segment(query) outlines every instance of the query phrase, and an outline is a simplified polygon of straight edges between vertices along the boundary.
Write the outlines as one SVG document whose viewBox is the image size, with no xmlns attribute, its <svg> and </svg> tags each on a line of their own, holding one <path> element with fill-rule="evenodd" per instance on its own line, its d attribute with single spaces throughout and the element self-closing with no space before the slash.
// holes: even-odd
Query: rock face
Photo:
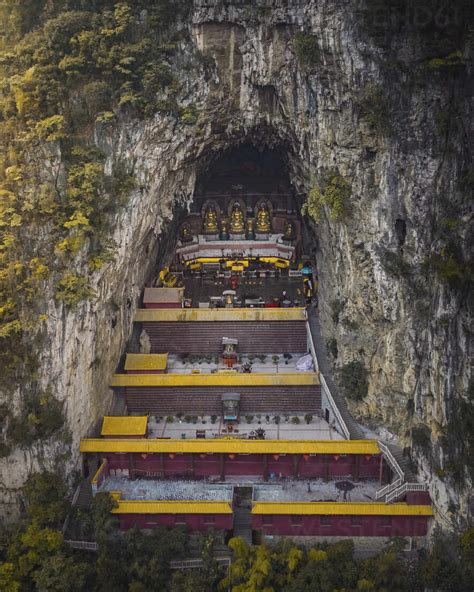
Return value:
<svg viewBox="0 0 474 592">
<path fill-rule="evenodd" d="M 461 257 L 467 257 L 467 194 L 459 186 L 469 160 L 467 133 L 468 98 L 463 96 L 464 65 L 459 71 L 431 70 L 421 53 L 422 40 L 411 23 L 382 49 L 367 32 L 369 24 L 354 2 L 260 0 L 255 2 L 196 0 L 180 46 L 181 105 L 195 108 L 198 121 L 191 123 L 163 113 L 142 121 L 121 117 L 118 125 L 96 124 L 95 141 L 112 160 L 129 162 L 138 183 L 126 207 L 118 214 L 114 225 L 115 259 L 91 278 L 98 299 L 70 312 L 52 301 L 41 369 L 45 384 L 53 382 L 65 404 L 72 441 L 61 448 L 71 452 L 65 467 L 78 467 L 78 439 L 87 434 L 110 405 L 109 379 L 130 335 L 132 319 L 144 283 L 155 270 L 156 261 L 165 262 L 177 212 L 191 201 L 196 178 L 217 153 L 248 140 L 257 145 L 277 146 L 286 151 L 292 183 L 301 196 L 322 179 L 326 170 L 335 170 L 352 184 L 346 219 L 336 223 L 325 208 L 320 225 L 311 225 L 320 283 L 320 309 L 323 332 L 333 346 L 335 368 L 357 359 L 369 370 L 368 394 L 363 400 L 351 403 L 354 414 L 373 428 L 381 428 L 409 447 L 414 426 L 418 433 L 427 425 L 429 439 L 416 443 L 412 453 L 422 466 L 441 517 L 457 505 L 457 516 L 468 516 L 469 481 L 464 473 L 462 487 L 446 472 L 447 452 L 441 445 L 458 399 L 466 396 L 469 379 L 468 311 L 462 286 L 444 283 L 433 270 L 426 272 L 426 262 L 443 247 L 437 230 L 444 224 L 453 226 Z M 3 502 L 14 502 L 13 488 L 18 487 L 30 470 L 42 465 L 58 445 L 52 442 L 44 451 L 19 452 L 1 461 Z M 315 43 L 309 55 L 295 49 L 295 37 Z"/>
</svg>

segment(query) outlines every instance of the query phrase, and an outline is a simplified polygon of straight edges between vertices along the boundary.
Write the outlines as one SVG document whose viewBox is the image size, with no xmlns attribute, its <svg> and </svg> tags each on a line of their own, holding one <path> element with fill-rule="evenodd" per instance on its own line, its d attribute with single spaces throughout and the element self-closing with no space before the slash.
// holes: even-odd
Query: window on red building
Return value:
<svg viewBox="0 0 474 592">
<path fill-rule="evenodd" d="M 331 516 L 325 515 L 321 515 L 320 518 L 320 524 L 323 525 L 330 525 L 331 523 Z"/>
<path fill-rule="evenodd" d="M 290 517 L 290 521 L 292 525 L 301 525 L 302 523 L 302 516 L 300 515 L 291 515 Z"/>
<path fill-rule="evenodd" d="M 266 525 L 270 525 L 273 524 L 273 516 L 271 515 L 262 515 L 262 524 Z"/>
<path fill-rule="evenodd" d="M 214 524 L 215 522 L 215 515 L 209 514 L 205 514 L 204 517 L 204 523 L 207 524 Z"/>
<path fill-rule="evenodd" d="M 392 524 L 392 517 L 390 516 L 382 516 L 381 521 L 381 525 L 384 526 L 391 526 Z"/>
<path fill-rule="evenodd" d="M 175 515 L 174 523 L 176 524 L 186 524 L 186 522 L 185 515 L 179 514 Z"/>
</svg>

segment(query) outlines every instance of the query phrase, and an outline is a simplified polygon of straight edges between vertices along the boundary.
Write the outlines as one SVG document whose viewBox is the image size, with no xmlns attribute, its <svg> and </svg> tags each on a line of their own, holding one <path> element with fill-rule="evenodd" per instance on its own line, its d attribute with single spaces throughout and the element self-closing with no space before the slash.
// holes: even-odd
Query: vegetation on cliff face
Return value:
<svg viewBox="0 0 474 592">
<path fill-rule="evenodd" d="M 112 170 L 104 168 L 105 155 L 94 145 L 94 130 L 97 125 L 113 127 L 116 117 L 135 115 L 145 117 L 160 109 L 179 111 L 175 97 L 179 89 L 170 66 L 177 46 L 176 20 L 187 10 L 187 3 L 167 0 L 141 1 L 106 1 L 99 4 L 92 0 L 71 1 L 65 0 L 10 0 L 1 4 L 0 17 L 5 33 L 0 41 L 0 387 L 5 390 L 21 382 L 34 396 L 39 397 L 33 386 L 36 367 L 33 340 L 41 339 L 41 324 L 48 319 L 44 314 L 48 298 L 55 298 L 71 308 L 94 295 L 89 283 L 89 275 L 99 269 L 114 256 L 110 237 L 112 216 L 126 201 L 133 184 L 133 176 L 124 163 L 116 162 Z"/>
<path fill-rule="evenodd" d="M 303 213 L 307 213 L 315 222 L 320 223 L 325 206 L 328 208 L 330 218 L 334 221 L 343 221 L 349 210 L 349 199 L 351 195 L 351 184 L 336 171 L 329 171 L 324 176 L 321 183 L 310 190 L 306 201 L 303 207 Z"/>
</svg>

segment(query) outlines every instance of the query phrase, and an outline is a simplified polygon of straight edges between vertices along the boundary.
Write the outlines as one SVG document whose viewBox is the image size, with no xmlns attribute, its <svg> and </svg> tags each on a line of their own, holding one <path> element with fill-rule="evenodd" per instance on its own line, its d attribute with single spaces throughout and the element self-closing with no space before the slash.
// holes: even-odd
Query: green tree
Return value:
<svg viewBox="0 0 474 592">
<path fill-rule="evenodd" d="M 49 472 L 34 473 L 27 481 L 24 487 L 23 492 L 27 512 L 32 521 L 40 527 L 60 527 L 65 520 L 69 506 L 67 499 L 67 489 L 62 479 L 58 474 Z"/>
<path fill-rule="evenodd" d="M 35 571 L 33 578 L 38 592 L 82 592 L 87 589 L 86 585 L 88 581 L 91 581 L 93 564 L 89 563 L 76 561 L 74 558 L 59 553 L 47 557 L 42 563 L 40 568 Z"/>
</svg>

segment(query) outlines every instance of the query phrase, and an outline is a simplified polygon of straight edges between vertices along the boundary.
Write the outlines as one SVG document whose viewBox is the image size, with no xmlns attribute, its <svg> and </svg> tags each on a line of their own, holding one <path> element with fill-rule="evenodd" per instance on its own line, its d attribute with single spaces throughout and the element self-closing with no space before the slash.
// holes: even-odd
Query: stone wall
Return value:
<svg viewBox="0 0 474 592">
<path fill-rule="evenodd" d="M 219 151 L 250 141 L 257 145 L 278 146 L 286 150 L 292 182 L 301 197 L 320 180 L 326 170 L 335 169 L 352 184 L 348 218 L 335 223 L 325 210 L 321 223 L 312 227 L 320 284 L 320 306 L 323 334 L 337 343 L 336 368 L 357 359 L 370 371 L 368 396 L 351 407 L 360 420 L 409 446 L 412 425 L 426 425 L 431 435 L 429 449 L 415 451 L 423 464 L 435 503 L 444 514 L 453 502 L 461 507 L 459 515 L 467 516 L 468 489 L 438 475 L 445 461 L 438 442 L 445 432 L 455 398 L 462 396 L 468 385 L 468 315 L 462 293 L 421 274 L 422 263 L 431 255 L 436 240 L 433 231 L 446 200 L 460 211 L 458 236 L 466 236 L 465 199 L 458 182 L 469 160 L 462 125 L 454 138 L 440 137 L 435 115 L 450 106 L 456 85 L 462 85 L 462 78 L 445 81 L 438 74 L 414 79 L 408 71 L 417 60 L 420 40 L 414 31 L 402 32 L 384 51 L 372 42 L 352 2 L 290 2 L 279 0 L 248 3 L 195 0 L 190 23 L 182 23 L 185 34 L 180 46 L 180 105 L 196 107 L 197 123 L 189 125 L 170 114 L 159 113 L 144 121 L 122 116 L 118 125 L 96 124 L 95 141 L 108 154 L 107 167 L 115 160 L 129 163 L 138 185 L 114 222 L 115 259 L 92 277 L 97 299 L 70 312 L 51 299 L 45 346 L 41 354 L 43 384 L 53 383 L 65 404 L 72 441 L 63 447 L 71 455 L 60 463 L 68 470 L 78 466 L 78 443 L 110 405 L 109 379 L 130 335 L 132 318 L 142 287 L 166 249 L 159 239 L 176 213 L 191 202 L 196 177 Z M 3 496 L 10 496 L 31 471 L 53 456 L 55 442 L 43 451 L 18 451 L 0 462 Z M 373 86 L 385 94 L 390 132 L 375 131 L 361 111 L 361 96 Z M 294 39 L 298 30 L 315 35 L 319 55 L 312 66 L 302 67 L 295 53 Z M 463 118 L 468 112 L 467 101 L 460 92 L 458 106 Z M 389 64 L 398 64 L 395 74 Z"/>
</svg>

